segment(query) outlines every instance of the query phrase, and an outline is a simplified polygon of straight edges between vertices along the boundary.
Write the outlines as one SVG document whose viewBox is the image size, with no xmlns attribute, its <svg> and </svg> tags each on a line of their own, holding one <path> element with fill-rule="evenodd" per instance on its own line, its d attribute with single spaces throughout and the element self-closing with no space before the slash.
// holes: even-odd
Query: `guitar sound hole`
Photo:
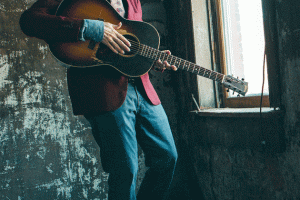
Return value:
<svg viewBox="0 0 300 200">
<path fill-rule="evenodd" d="M 135 36 L 131 35 L 122 35 L 131 43 L 130 52 L 125 51 L 124 57 L 125 56 L 131 56 L 137 54 L 139 50 L 140 46 L 140 44 L 138 40 Z"/>
</svg>

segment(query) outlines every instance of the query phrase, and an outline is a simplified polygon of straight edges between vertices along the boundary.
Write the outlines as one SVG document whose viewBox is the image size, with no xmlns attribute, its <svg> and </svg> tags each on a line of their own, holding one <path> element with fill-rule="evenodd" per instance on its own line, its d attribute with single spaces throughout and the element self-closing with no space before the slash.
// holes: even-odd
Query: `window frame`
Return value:
<svg viewBox="0 0 300 200">
<path fill-rule="evenodd" d="M 214 57 L 219 57 L 220 67 L 221 73 L 225 74 L 226 76 L 227 72 L 226 56 L 225 47 L 225 42 L 223 26 L 223 19 L 222 4 L 221 0 L 214 0 L 215 4 L 216 16 L 216 20 L 212 20 L 215 27 L 215 34 L 217 34 L 217 40 L 213 46 L 218 47 L 218 51 L 213 51 Z M 229 97 L 229 95 L 226 88 L 222 87 L 222 99 L 222 107 L 239 108 L 245 108 L 260 107 L 260 105 L 263 107 L 270 107 L 269 95 L 263 95 L 261 100 L 261 95 L 259 96 L 239 97 Z M 208 9 L 211 9 L 211 6 L 208 6 Z M 208 12 L 212 12 L 211 10 Z"/>
</svg>

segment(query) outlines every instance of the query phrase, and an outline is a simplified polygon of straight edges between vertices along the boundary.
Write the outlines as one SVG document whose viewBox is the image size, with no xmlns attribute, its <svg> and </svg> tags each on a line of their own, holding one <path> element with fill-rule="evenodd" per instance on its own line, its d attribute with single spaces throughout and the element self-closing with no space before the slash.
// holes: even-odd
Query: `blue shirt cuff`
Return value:
<svg viewBox="0 0 300 200">
<path fill-rule="evenodd" d="M 92 40 L 96 42 L 101 42 L 103 38 L 104 34 L 104 22 L 99 20 L 95 20 L 85 19 L 83 21 L 83 25 L 80 31 L 79 36 L 79 40 L 82 41 L 88 40 Z"/>
</svg>

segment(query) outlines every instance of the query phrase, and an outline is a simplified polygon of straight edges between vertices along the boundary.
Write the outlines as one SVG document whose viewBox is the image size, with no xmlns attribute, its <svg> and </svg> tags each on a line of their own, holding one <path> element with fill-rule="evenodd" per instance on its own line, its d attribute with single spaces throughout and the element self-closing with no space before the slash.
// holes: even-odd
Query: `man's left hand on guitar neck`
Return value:
<svg viewBox="0 0 300 200">
<path fill-rule="evenodd" d="M 166 69 L 170 70 L 177 71 L 177 67 L 173 65 L 171 65 L 166 61 L 162 62 L 160 59 L 156 61 L 153 66 L 153 69 L 157 71 L 164 71 Z M 169 55 L 171 55 L 171 52 L 168 50 L 166 50 L 162 51 Z"/>
</svg>

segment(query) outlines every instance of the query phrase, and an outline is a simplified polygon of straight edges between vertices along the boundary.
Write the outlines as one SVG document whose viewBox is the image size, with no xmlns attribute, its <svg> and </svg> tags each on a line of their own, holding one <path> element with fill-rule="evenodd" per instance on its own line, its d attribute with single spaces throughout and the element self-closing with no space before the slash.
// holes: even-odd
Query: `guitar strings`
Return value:
<svg viewBox="0 0 300 200">
<path fill-rule="evenodd" d="M 217 80 L 221 82 L 223 79 L 224 75 L 214 71 L 207 69 L 204 68 L 188 61 L 186 61 L 182 59 L 168 54 L 151 47 L 145 45 L 130 39 L 126 40 L 130 41 L 131 45 L 130 49 L 140 54 L 141 55 L 154 59 L 158 57 L 161 58 L 162 55 L 163 57 L 162 61 L 167 56 L 166 62 L 172 63 L 172 61 L 175 57 L 174 65 L 175 63 L 180 64 L 176 67 L 187 68 L 189 69 L 187 71 L 193 72 L 197 72 L 197 74 L 198 74 L 202 73 L 204 77 L 205 77 L 213 79 L 210 77 L 216 77 L 212 80 Z M 183 66 L 179 65 L 183 62 L 184 62 Z"/>
<path fill-rule="evenodd" d="M 142 52 L 145 51 L 145 52 L 150 51 L 150 54 L 147 56 L 150 57 L 150 55 L 152 59 L 157 58 L 158 54 L 162 54 L 159 57 L 160 59 L 163 54 L 163 59 L 162 59 L 163 61 L 166 55 L 167 57 L 166 61 L 167 61 L 172 64 L 172 60 L 175 58 L 173 65 L 174 64 L 176 64 L 177 67 L 181 67 L 182 69 L 187 68 L 187 71 L 194 73 L 196 72 L 197 75 L 200 75 L 201 72 L 204 77 L 210 78 L 213 80 L 217 80 L 220 82 L 222 82 L 224 75 L 219 73 L 202 67 L 193 63 L 174 56 L 170 55 L 167 54 L 151 47 L 141 44 L 142 49 L 143 48 L 146 47 L 146 49 L 144 50 L 142 50 L 141 55 L 143 55 Z M 133 43 L 139 45 L 139 43 L 134 42 L 136 41 L 129 40 Z M 157 51 L 159 53 L 152 52 L 154 51 Z M 183 61 L 183 65 L 181 65 L 182 63 Z M 211 78 L 214 77 L 216 78 Z"/>
<path fill-rule="evenodd" d="M 175 57 L 174 64 L 179 64 L 177 67 L 186 68 L 188 69 L 186 70 L 195 73 L 196 71 L 196 74 L 201 75 L 198 73 L 202 73 L 202 76 L 209 78 L 216 81 L 222 82 L 224 78 L 225 75 L 219 73 L 212 70 L 206 69 L 202 67 L 188 61 L 186 61 L 182 59 L 168 54 L 146 45 L 140 43 L 130 39 L 126 40 L 130 41 L 131 45 L 130 49 L 137 52 L 138 53 L 143 56 L 153 59 L 161 58 L 162 55 L 164 57 L 160 60 L 164 60 L 165 56 L 167 62 L 172 63 Z M 180 64 L 184 62 L 183 65 Z M 216 78 L 211 78 L 214 77 Z"/>
</svg>

